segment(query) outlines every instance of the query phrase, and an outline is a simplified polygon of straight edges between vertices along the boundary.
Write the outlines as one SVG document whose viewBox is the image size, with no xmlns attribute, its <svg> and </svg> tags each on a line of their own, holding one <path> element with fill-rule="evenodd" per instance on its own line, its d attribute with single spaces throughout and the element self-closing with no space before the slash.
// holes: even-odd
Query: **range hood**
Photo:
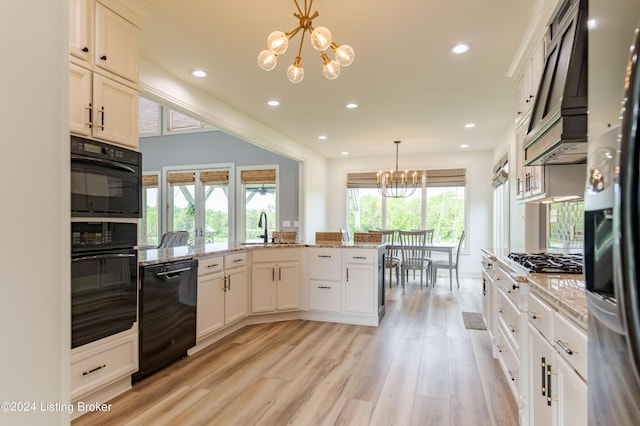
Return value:
<svg viewBox="0 0 640 426">
<path fill-rule="evenodd" d="M 588 106 L 587 93 L 588 82 L 587 77 L 588 34 L 587 21 L 588 15 L 587 0 L 564 0 L 556 10 L 548 28 L 550 38 L 542 77 L 524 142 L 525 165 L 568 164 L 585 163 L 587 155 L 587 110 Z"/>
</svg>

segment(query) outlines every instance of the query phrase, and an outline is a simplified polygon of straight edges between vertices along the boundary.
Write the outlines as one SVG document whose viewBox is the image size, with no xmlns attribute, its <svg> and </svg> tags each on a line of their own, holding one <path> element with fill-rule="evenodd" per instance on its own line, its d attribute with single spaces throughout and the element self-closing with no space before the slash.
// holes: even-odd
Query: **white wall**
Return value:
<svg viewBox="0 0 640 426">
<path fill-rule="evenodd" d="M 0 328 L 2 349 L 0 353 L 0 402 L 36 402 L 35 412 L 27 413 L 0 412 L 0 423 L 15 425 L 44 425 L 67 424 L 69 417 L 65 412 L 45 412 L 40 410 L 40 402 L 69 403 L 70 294 L 69 173 L 68 81 L 68 0 L 51 0 L 42 2 L 11 1 L 6 4 L 0 17 L 0 36 L 3 41 L 2 54 L 4 62 L 0 72 L 2 140 L 0 147 L 2 190 L 0 262 L 2 293 L 0 300 Z"/>
<path fill-rule="evenodd" d="M 469 205 L 469 211 L 467 227 L 469 253 L 461 253 L 460 264 L 460 273 L 479 275 L 481 258 L 480 249 L 491 246 L 492 232 L 492 205 L 493 189 L 491 184 L 493 153 L 489 151 L 461 151 L 453 153 L 437 153 L 413 155 L 401 154 L 399 162 L 402 169 L 425 169 L 466 168 L 467 176 L 467 193 Z M 346 173 L 353 172 L 375 171 L 389 168 L 394 165 L 395 159 L 391 152 L 388 157 L 368 157 L 335 159 L 329 161 L 327 185 L 328 191 L 327 227 L 318 230 L 336 230 L 347 226 L 346 211 Z"/>
</svg>

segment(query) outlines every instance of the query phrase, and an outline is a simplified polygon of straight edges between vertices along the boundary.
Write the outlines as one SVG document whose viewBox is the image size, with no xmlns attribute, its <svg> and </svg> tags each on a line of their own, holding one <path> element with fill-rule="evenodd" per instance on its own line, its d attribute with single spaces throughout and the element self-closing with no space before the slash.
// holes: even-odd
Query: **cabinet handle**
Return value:
<svg viewBox="0 0 640 426">
<path fill-rule="evenodd" d="M 551 378 L 552 374 L 551 369 L 551 365 L 547 365 L 546 369 L 547 387 L 547 405 L 550 406 L 552 405 L 552 391 Z"/>
<path fill-rule="evenodd" d="M 546 359 L 545 357 L 541 357 L 541 394 L 542 396 L 546 396 L 546 390 L 547 392 L 546 385 Z"/>
<path fill-rule="evenodd" d="M 233 262 L 236 263 L 241 262 L 244 260 L 242 259 L 234 259 Z"/>
<path fill-rule="evenodd" d="M 511 371 L 511 370 L 506 371 L 508 372 L 509 377 L 511 381 L 515 381 L 516 379 L 514 375 Z"/>
<path fill-rule="evenodd" d="M 217 267 L 220 265 L 218 264 L 210 264 L 212 265 L 208 265 L 207 268 Z"/>
<path fill-rule="evenodd" d="M 96 126 L 102 130 L 104 130 L 104 125 L 105 119 L 104 121 L 105 112 L 104 107 L 101 107 L 98 111 L 100 114 L 101 112 L 101 124 Z"/>
<path fill-rule="evenodd" d="M 87 371 L 83 372 L 82 375 L 85 376 L 100 370 L 106 367 L 106 364 L 102 364 L 104 365 L 99 366 Z"/>
<path fill-rule="evenodd" d="M 229 279 L 227 281 L 228 285 L 228 289 L 230 292 L 231 288 L 231 275 L 230 274 L 227 278 Z"/>
<path fill-rule="evenodd" d="M 520 288 L 519 285 L 515 284 L 512 285 L 513 290 L 516 290 Z"/>
<path fill-rule="evenodd" d="M 516 332 L 515 328 L 509 323 L 507 323 L 507 325 L 511 332 L 514 333 Z"/>
<path fill-rule="evenodd" d="M 346 268 L 346 280 L 348 283 L 349 279 L 349 268 Z"/>
<path fill-rule="evenodd" d="M 537 317 L 535 313 L 529 310 L 526 311 L 529 316 L 533 319 L 537 319 Z"/>
<path fill-rule="evenodd" d="M 503 311 L 501 307 L 499 307 L 497 308 L 498 312 L 499 313 L 503 313 Z"/>
<path fill-rule="evenodd" d="M 102 55 L 101 57 L 100 55 L 100 59 L 104 61 L 108 60 L 107 59 L 107 56 L 106 55 Z"/>
<path fill-rule="evenodd" d="M 272 270 L 272 281 L 275 282 L 275 267 L 273 267 Z"/>
<path fill-rule="evenodd" d="M 317 286 L 318 289 L 331 289 L 331 287 L 329 286 Z"/>
<path fill-rule="evenodd" d="M 93 121 L 92 114 L 92 103 L 89 103 L 87 107 L 84 108 L 89 111 L 89 121 L 85 124 L 90 128 L 94 127 L 93 126 L 92 119 Z"/>
<path fill-rule="evenodd" d="M 329 255 L 318 255 L 319 258 L 330 258 L 333 256 Z"/>
<path fill-rule="evenodd" d="M 353 256 L 353 259 L 365 259 L 366 261 L 367 257 L 365 256 Z"/>
<path fill-rule="evenodd" d="M 223 289 L 225 293 L 227 290 L 227 276 L 225 276 L 224 279 L 224 285 Z"/>
<path fill-rule="evenodd" d="M 282 280 L 282 276 L 281 272 L 282 268 L 280 267 L 278 267 L 278 281 L 281 281 Z"/>
<path fill-rule="evenodd" d="M 555 339 L 556 344 L 566 353 L 570 355 L 572 355 L 574 352 L 566 343 L 558 339 Z"/>
<path fill-rule="evenodd" d="M 85 46 L 85 47 L 82 48 L 82 51 L 86 53 L 87 52 L 89 51 L 89 48 Z"/>
</svg>

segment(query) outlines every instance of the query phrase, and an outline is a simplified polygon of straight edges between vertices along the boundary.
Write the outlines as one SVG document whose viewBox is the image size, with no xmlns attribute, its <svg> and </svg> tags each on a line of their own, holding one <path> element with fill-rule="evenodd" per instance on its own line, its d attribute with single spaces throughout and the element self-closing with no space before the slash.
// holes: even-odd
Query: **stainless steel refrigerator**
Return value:
<svg viewBox="0 0 640 426">
<path fill-rule="evenodd" d="M 585 197 L 585 275 L 589 313 L 588 326 L 589 330 L 588 409 L 589 425 L 639 425 L 640 421 L 640 292 L 638 281 L 640 274 L 640 74 L 638 59 L 640 52 L 640 27 L 633 33 L 633 43 L 625 82 L 625 93 L 620 123 L 602 136 L 590 142 L 590 151 L 587 165 L 588 173 Z"/>
</svg>

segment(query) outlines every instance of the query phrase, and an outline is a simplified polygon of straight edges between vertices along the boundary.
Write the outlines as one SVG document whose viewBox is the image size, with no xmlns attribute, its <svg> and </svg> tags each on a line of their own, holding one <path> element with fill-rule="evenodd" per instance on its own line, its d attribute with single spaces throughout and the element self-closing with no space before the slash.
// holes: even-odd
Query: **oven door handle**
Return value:
<svg viewBox="0 0 640 426">
<path fill-rule="evenodd" d="M 101 255 L 81 256 L 83 257 L 73 258 L 72 261 L 74 262 L 90 260 L 109 259 L 118 258 L 133 257 L 137 256 L 134 254 L 99 254 Z"/>
<path fill-rule="evenodd" d="M 122 164 L 115 161 L 108 160 L 96 158 L 92 158 L 78 155 L 72 154 L 70 159 L 72 160 L 80 162 L 93 163 L 97 163 L 115 168 L 131 173 L 135 174 L 138 172 L 131 167 Z"/>
<path fill-rule="evenodd" d="M 170 278 L 174 278 L 178 273 L 189 271 L 193 269 L 192 267 L 185 267 L 187 268 L 183 268 L 170 271 L 163 272 L 159 272 L 154 275 L 158 276 L 161 276 Z"/>
</svg>

